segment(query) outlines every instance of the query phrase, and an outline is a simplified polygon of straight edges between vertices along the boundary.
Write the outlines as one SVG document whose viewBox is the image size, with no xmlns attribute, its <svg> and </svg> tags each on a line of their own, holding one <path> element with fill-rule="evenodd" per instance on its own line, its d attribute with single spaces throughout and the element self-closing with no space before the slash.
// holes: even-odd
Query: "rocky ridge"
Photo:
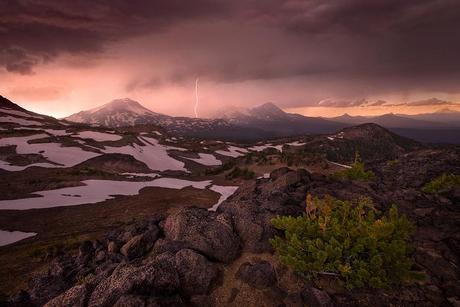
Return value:
<svg viewBox="0 0 460 307">
<path fill-rule="evenodd" d="M 460 226 L 460 192 L 458 188 L 445 195 L 431 195 L 421 192 L 422 185 L 446 171 L 460 174 L 460 154 L 458 149 L 446 150 L 427 149 L 404 155 L 396 163 L 378 162 L 370 166 L 377 176 L 372 182 L 339 182 L 327 177 L 302 170 L 283 168 L 273 171 L 268 179 L 260 179 L 243 186 L 214 212 L 198 208 L 185 208 L 168 216 L 158 215 L 111 232 L 100 240 L 82 243 L 77 254 L 60 254 L 52 263 L 47 271 L 31 279 L 28 291 L 23 291 L 11 299 L 12 306 L 233 306 L 369 306 L 407 305 L 428 306 L 459 306 Z M 332 279 L 323 278 L 310 282 L 302 280 L 278 262 L 268 241 L 277 231 L 270 225 L 270 219 L 277 215 L 301 215 L 304 210 L 304 200 L 307 193 L 319 196 L 329 194 L 341 199 L 353 199 L 364 195 L 372 198 L 379 210 L 385 211 L 394 202 L 418 227 L 413 237 L 414 253 L 417 269 L 425 273 L 425 280 L 382 290 L 359 289 L 348 291 Z"/>
</svg>

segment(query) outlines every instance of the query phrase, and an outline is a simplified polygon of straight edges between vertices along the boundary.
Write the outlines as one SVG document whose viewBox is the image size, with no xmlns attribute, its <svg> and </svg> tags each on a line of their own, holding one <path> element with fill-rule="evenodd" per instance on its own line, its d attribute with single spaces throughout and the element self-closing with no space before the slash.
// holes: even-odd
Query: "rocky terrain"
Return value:
<svg viewBox="0 0 460 307">
<path fill-rule="evenodd" d="M 253 181 L 243 186 L 214 212 L 194 207 L 187 207 L 169 215 L 153 215 L 143 221 L 115 230 L 96 240 L 83 242 L 75 254 L 64 253 L 57 256 L 47 270 L 31 279 L 28 288 L 11 299 L 11 306 L 150 306 L 367 306 L 457 306 L 460 302 L 459 276 L 460 252 L 460 191 L 457 187 L 445 195 L 431 195 L 421 191 L 422 185 L 444 172 L 460 173 L 460 154 L 458 149 L 442 150 L 423 149 L 399 156 L 398 163 L 376 162 L 369 166 L 377 174 L 371 182 L 344 182 L 300 169 L 295 171 L 288 168 L 281 168 L 271 172 L 270 177 Z M 366 195 L 373 199 L 378 209 L 385 211 L 393 203 L 418 226 L 412 241 L 417 270 L 425 273 L 424 280 L 411 282 L 388 289 L 378 290 L 360 289 L 346 290 L 333 278 L 321 278 L 311 281 L 303 280 L 279 263 L 268 241 L 276 232 L 269 220 L 276 215 L 301 215 L 304 211 L 306 193 L 319 196 L 329 194 L 341 199 L 352 199 Z"/>
</svg>

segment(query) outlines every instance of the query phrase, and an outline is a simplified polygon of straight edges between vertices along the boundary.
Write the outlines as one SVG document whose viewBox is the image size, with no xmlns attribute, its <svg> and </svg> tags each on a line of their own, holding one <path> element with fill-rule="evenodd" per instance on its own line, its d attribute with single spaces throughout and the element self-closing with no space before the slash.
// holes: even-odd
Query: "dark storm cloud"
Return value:
<svg viewBox="0 0 460 307">
<path fill-rule="evenodd" d="M 151 48 L 154 55 L 171 64 L 169 74 L 134 76 L 125 88 L 132 90 L 138 87 L 159 87 L 165 84 L 182 84 L 191 76 L 200 75 L 218 82 L 279 79 L 303 76 L 317 78 L 336 84 L 344 80 L 354 80 L 349 92 L 359 89 L 371 95 L 374 88 L 386 92 L 413 89 L 459 92 L 458 84 L 452 81 L 460 77 L 460 0 L 425 0 L 411 1 L 389 0 L 308 0 L 196 0 L 192 1 L 172 0 L 97 0 L 66 1 L 50 0 L 7 0 L 0 3 L 0 66 L 11 72 L 32 73 L 34 65 L 50 61 L 63 54 L 95 55 L 102 54 L 114 42 L 121 42 L 140 36 L 162 33 L 167 37 L 157 37 L 151 45 L 133 47 L 138 49 Z M 188 29 L 199 24 L 208 26 L 209 33 L 190 33 Z M 169 53 L 157 50 L 163 45 L 172 46 L 170 52 L 177 55 L 172 61 Z M 199 39 L 199 44 L 189 44 L 190 34 Z M 171 28 L 184 29 L 168 36 Z M 357 100 L 349 100 L 349 104 L 365 105 Z"/>
<path fill-rule="evenodd" d="M 135 36 L 160 31 L 169 25 L 186 20 L 199 18 L 216 17 L 227 12 L 227 5 L 221 1 L 207 0 L 190 1 L 170 0 L 159 0 L 153 1 L 143 0 L 106 0 L 94 1 L 90 0 L 72 1 L 46 0 L 7 0 L 0 2 L 0 48 L 8 51 L 0 53 L 0 64 L 6 67 L 8 71 L 27 73 L 32 71 L 32 67 L 36 64 L 50 60 L 63 53 L 76 54 L 102 52 L 107 43 L 122 40 Z"/>
</svg>

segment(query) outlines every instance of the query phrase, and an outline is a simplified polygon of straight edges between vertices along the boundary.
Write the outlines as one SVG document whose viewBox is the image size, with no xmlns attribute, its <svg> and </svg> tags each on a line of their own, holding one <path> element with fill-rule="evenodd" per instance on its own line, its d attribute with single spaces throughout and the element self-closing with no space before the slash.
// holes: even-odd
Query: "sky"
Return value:
<svg viewBox="0 0 460 307">
<path fill-rule="evenodd" d="M 0 94 L 30 110 L 59 117 L 101 105 L 113 99 L 128 97 L 157 112 L 173 115 L 193 116 L 195 99 L 195 80 L 199 77 L 199 116 L 206 117 L 232 106 L 248 108 L 270 101 L 287 111 L 308 115 L 329 117 L 347 113 L 355 115 L 374 115 L 392 112 L 412 114 L 430 112 L 446 108 L 460 110 L 460 1 L 456 0 L 220 0 L 2 0 L 0 4 Z"/>
</svg>

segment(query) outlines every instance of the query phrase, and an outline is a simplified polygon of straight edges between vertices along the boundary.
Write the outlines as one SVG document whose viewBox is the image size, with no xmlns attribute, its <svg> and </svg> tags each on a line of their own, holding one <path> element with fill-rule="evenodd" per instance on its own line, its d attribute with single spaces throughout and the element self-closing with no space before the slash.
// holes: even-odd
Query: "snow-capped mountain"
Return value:
<svg viewBox="0 0 460 307">
<path fill-rule="evenodd" d="M 69 121 L 112 127 L 130 126 L 142 124 L 150 124 L 162 127 L 170 133 L 174 134 L 207 138 L 215 138 L 233 140 L 250 140 L 301 134 L 308 133 L 332 133 L 345 126 L 341 123 L 337 123 L 320 118 L 306 117 L 301 115 L 286 113 L 271 102 L 251 109 L 231 109 L 223 115 L 212 119 L 206 119 L 182 117 L 175 117 L 156 113 L 144 107 L 138 102 L 126 98 L 118 99 L 91 110 L 83 111 L 65 118 Z"/>
<path fill-rule="evenodd" d="M 269 132 L 274 136 L 282 136 L 303 134 L 310 133 L 332 133 L 346 126 L 345 124 L 338 122 L 331 121 L 326 119 L 314 117 L 309 117 L 298 114 L 287 113 L 274 104 L 269 102 L 253 108 L 235 112 L 234 111 L 221 113 L 222 118 L 227 120 L 231 123 L 240 126 L 248 128 L 258 129 Z"/>
<path fill-rule="evenodd" d="M 168 116 L 156 113 L 144 107 L 138 102 L 125 97 L 124 99 L 117 99 L 96 108 L 74 114 L 66 118 L 68 121 L 91 124 L 96 124 L 111 127 L 130 126 L 147 121 L 154 122 L 160 121 L 166 119 Z"/>
</svg>

